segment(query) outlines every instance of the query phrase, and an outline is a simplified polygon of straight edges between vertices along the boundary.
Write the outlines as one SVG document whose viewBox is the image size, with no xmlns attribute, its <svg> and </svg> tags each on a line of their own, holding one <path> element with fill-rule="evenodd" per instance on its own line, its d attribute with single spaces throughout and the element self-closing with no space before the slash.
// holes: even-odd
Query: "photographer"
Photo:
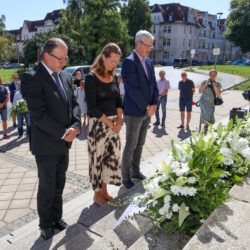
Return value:
<svg viewBox="0 0 250 250">
<path fill-rule="evenodd" d="M 215 102 L 214 104 L 215 95 L 218 96 L 220 95 L 222 87 L 220 83 L 215 80 L 217 75 L 217 71 L 214 69 L 209 72 L 209 79 L 201 83 L 201 87 L 199 89 L 199 93 L 203 93 L 202 94 L 200 101 L 201 114 L 200 119 L 201 124 L 204 124 L 204 132 L 207 132 L 208 126 L 208 124 L 214 124 L 215 122 L 214 114 L 215 108 Z"/>
</svg>

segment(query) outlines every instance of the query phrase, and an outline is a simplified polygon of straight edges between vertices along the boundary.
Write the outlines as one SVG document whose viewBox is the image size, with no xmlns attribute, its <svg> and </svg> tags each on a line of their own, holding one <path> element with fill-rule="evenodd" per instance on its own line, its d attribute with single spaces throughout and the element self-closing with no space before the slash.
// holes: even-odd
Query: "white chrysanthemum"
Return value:
<svg viewBox="0 0 250 250">
<path fill-rule="evenodd" d="M 184 196 L 187 196 L 189 193 L 189 187 L 185 186 L 184 186 L 180 188 L 180 194 Z"/>
<path fill-rule="evenodd" d="M 191 196 L 195 196 L 195 195 L 197 191 L 197 189 L 193 187 L 190 187 L 189 190 L 188 195 Z"/>
<path fill-rule="evenodd" d="M 197 179 L 194 177 L 189 177 L 187 181 L 187 183 L 193 184 L 196 183 Z"/>
<path fill-rule="evenodd" d="M 172 162 L 171 166 L 172 170 L 174 170 L 180 168 L 180 163 L 176 161 Z"/>
<path fill-rule="evenodd" d="M 171 188 L 171 192 L 175 195 L 179 196 L 180 190 L 180 186 L 176 185 L 172 185 Z"/>
<path fill-rule="evenodd" d="M 166 195 L 164 198 L 164 203 L 169 203 L 171 199 L 171 196 L 170 195 Z"/>
<path fill-rule="evenodd" d="M 190 168 L 186 165 L 188 164 L 182 164 L 182 167 L 179 168 L 175 170 L 172 171 L 175 172 L 176 175 L 179 176 L 187 175 L 190 171 Z"/>
<path fill-rule="evenodd" d="M 170 207 L 170 203 L 165 203 L 163 206 L 164 209 L 167 213 L 169 211 Z"/>
<path fill-rule="evenodd" d="M 159 210 L 159 214 L 163 216 L 164 214 L 165 216 L 166 210 L 165 212 L 164 208 L 160 208 Z"/>
<path fill-rule="evenodd" d="M 220 153 L 224 156 L 230 156 L 232 154 L 232 150 L 226 147 L 221 147 L 220 149 Z"/>
<path fill-rule="evenodd" d="M 232 150 L 238 153 L 240 153 L 247 148 L 248 148 L 248 140 L 244 138 L 240 138 L 240 139 L 236 137 L 234 137 L 231 142 L 231 146 Z"/>
<path fill-rule="evenodd" d="M 232 165 L 234 162 L 232 158 L 230 157 L 224 157 L 223 162 L 223 164 L 228 165 Z"/>
<path fill-rule="evenodd" d="M 178 204 L 173 204 L 172 208 L 173 212 L 178 212 L 180 207 L 179 206 Z"/>
<path fill-rule="evenodd" d="M 166 214 L 166 218 L 169 219 L 171 219 L 173 214 L 171 213 L 173 212 L 167 212 Z"/>
<path fill-rule="evenodd" d="M 244 149 L 240 152 L 242 156 L 249 160 L 250 160 L 250 148 L 248 147 Z"/>
</svg>

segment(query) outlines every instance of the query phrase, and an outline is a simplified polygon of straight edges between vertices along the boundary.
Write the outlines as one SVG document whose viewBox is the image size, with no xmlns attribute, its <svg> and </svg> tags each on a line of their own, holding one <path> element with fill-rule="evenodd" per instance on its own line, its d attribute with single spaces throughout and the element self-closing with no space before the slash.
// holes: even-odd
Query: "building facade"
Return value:
<svg viewBox="0 0 250 250">
<path fill-rule="evenodd" d="M 48 32 L 52 30 L 59 24 L 61 15 L 61 10 L 55 10 L 51 12 L 46 14 L 45 18 L 42 20 L 38 20 L 34 21 L 24 20 L 23 25 L 20 29 L 7 31 L 15 36 L 15 43 L 12 45 L 16 47 L 18 60 L 19 62 L 19 58 L 23 56 L 23 43 L 27 40 L 31 39 L 35 34 L 40 33 L 44 33 Z"/>
<path fill-rule="evenodd" d="M 220 55 L 217 56 L 216 60 L 221 63 L 225 63 L 227 61 L 236 59 L 240 52 L 238 48 L 234 47 L 230 42 L 226 40 L 223 34 L 226 28 L 226 19 L 218 19 L 217 15 L 212 15 L 207 12 L 197 10 L 193 8 L 184 6 L 178 3 L 171 3 L 169 4 L 164 4 L 160 5 L 156 4 L 150 7 L 152 20 L 153 21 L 152 32 L 155 38 L 154 47 L 151 54 L 152 60 L 156 63 L 161 63 L 169 65 L 172 65 L 175 58 L 185 58 L 191 60 L 191 50 L 195 51 L 194 59 L 201 61 L 204 63 L 210 63 L 214 62 L 215 58 L 213 51 L 214 48 L 220 48 Z"/>
</svg>

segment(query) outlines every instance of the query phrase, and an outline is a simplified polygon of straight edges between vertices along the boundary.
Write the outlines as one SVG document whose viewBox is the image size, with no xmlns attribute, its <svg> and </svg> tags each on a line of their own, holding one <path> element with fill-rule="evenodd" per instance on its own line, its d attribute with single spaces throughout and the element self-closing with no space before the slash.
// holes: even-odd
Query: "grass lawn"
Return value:
<svg viewBox="0 0 250 250">
<path fill-rule="evenodd" d="M 228 65 L 216 65 L 216 69 L 218 72 L 222 72 L 230 74 L 237 75 L 241 76 L 247 79 L 250 79 L 250 66 L 246 66 Z M 250 89 L 250 81 L 247 82 L 242 84 L 236 87 L 235 89 L 241 90 L 245 90 Z M 201 66 L 198 68 L 205 70 L 210 70 L 214 68 L 214 66 L 212 65 L 203 65 L 205 66 Z"/>
<path fill-rule="evenodd" d="M 228 65 L 216 65 L 216 69 L 218 72 L 222 72 L 232 74 L 241 76 L 246 78 L 250 78 L 250 66 L 246 66 Z M 215 67 L 212 65 L 204 65 L 199 67 L 200 69 L 209 70 L 213 69 Z"/>
<path fill-rule="evenodd" d="M 12 79 L 14 74 L 18 74 L 17 73 L 19 69 L 0 69 L 0 76 L 2 77 L 4 85 L 5 84 L 6 84 L 12 81 Z"/>
</svg>

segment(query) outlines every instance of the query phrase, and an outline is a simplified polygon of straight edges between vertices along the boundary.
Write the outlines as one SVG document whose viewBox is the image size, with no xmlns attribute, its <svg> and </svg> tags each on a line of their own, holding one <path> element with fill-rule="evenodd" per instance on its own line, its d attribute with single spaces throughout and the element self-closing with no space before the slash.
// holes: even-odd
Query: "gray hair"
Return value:
<svg viewBox="0 0 250 250">
<path fill-rule="evenodd" d="M 139 41 L 143 42 L 145 38 L 149 40 L 154 41 L 154 36 L 149 32 L 145 30 L 141 30 L 137 32 L 135 36 L 135 42 Z"/>
<path fill-rule="evenodd" d="M 63 46 L 64 47 L 68 48 L 66 44 L 62 39 L 55 37 L 48 39 L 43 46 L 40 51 L 39 56 L 39 61 L 44 59 L 44 54 L 47 53 L 52 53 L 53 50 L 57 47 Z"/>
<path fill-rule="evenodd" d="M 216 69 L 213 69 L 209 71 L 209 76 L 211 73 L 215 73 L 217 76 L 217 72 Z"/>
</svg>

